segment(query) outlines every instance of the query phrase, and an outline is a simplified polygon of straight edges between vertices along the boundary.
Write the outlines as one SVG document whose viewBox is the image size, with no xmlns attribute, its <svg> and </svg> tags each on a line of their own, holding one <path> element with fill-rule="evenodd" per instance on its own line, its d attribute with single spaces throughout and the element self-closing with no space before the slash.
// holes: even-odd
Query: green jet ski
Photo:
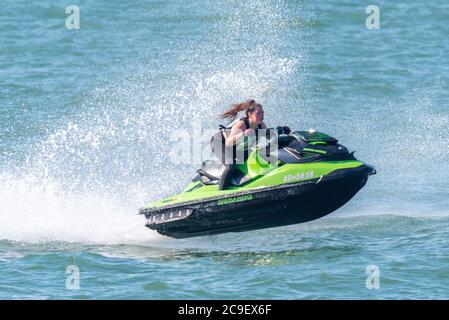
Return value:
<svg viewBox="0 0 449 320">
<path fill-rule="evenodd" d="M 183 238 L 232 232 L 237 232 L 282 226 L 306 222 L 320 218 L 343 206 L 367 183 L 368 176 L 376 173 L 375 168 L 360 161 L 333 137 L 313 130 L 295 132 L 277 137 L 276 161 L 270 161 L 266 153 L 257 147 L 252 150 L 244 163 L 237 164 L 230 185 L 224 190 L 219 190 L 218 185 L 225 166 L 217 161 L 205 161 L 193 179 L 180 194 L 152 203 L 138 211 L 147 218 L 146 226 L 166 236 L 177 238 Z"/>
</svg>

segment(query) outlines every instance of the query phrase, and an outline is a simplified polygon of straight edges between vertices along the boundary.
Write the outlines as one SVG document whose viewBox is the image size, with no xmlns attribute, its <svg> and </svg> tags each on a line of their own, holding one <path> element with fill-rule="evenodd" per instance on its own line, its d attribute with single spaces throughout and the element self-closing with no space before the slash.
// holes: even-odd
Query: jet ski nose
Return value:
<svg viewBox="0 0 449 320">
<path fill-rule="evenodd" d="M 374 166 L 373 166 L 369 164 L 365 163 L 365 165 L 366 165 L 368 169 L 368 173 L 369 175 L 373 175 L 377 174 L 377 171 Z"/>
</svg>

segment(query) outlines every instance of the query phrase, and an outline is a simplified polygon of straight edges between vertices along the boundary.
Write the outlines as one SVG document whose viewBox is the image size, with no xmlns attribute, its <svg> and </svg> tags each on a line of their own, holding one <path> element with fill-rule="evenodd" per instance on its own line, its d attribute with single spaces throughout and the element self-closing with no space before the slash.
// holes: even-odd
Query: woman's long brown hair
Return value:
<svg viewBox="0 0 449 320">
<path fill-rule="evenodd" d="M 252 112 L 257 108 L 255 107 L 261 106 L 260 104 L 256 103 L 256 101 L 251 99 L 244 102 L 239 103 L 231 105 L 231 106 L 227 111 L 223 112 L 220 116 L 221 119 L 227 119 L 231 122 L 236 119 L 237 116 L 239 112 L 244 111 L 245 111 L 246 115 L 248 115 L 248 113 Z"/>
</svg>

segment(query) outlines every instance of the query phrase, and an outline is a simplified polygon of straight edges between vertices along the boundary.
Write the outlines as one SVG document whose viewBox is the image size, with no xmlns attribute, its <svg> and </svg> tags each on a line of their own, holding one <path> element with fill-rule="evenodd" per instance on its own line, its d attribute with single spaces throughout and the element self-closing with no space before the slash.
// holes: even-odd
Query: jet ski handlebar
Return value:
<svg viewBox="0 0 449 320">
<path fill-rule="evenodd" d="M 288 135 L 289 133 L 290 135 L 291 129 L 287 126 L 280 126 L 276 127 L 277 132 L 279 135 L 284 134 Z"/>
</svg>

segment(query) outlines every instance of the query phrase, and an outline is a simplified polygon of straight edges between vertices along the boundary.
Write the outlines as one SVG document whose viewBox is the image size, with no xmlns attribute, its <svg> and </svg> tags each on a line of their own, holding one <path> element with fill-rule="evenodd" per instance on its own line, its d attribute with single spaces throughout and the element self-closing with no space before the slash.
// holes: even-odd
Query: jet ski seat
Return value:
<svg viewBox="0 0 449 320">
<path fill-rule="evenodd" d="M 201 168 L 196 171 L 199 175 L 204 176 L 209 180 L 212 181 L 219 181 L 225 169 L 225 165 L 218 161 L 209 160 L 205 160 L 202 164 Z"/>
<path fill-rule="evenodd" d="M 199 180 L 206 185 L 215 184 L 220 184 L 220 181 L 226 168 L 227 167 L 218 161 L 207 160 L 202 163 L 202 167 L 196 171 L 199 175 L 194 179 Z M 230 185 L 239 186 L 249 181 L 251 179 L 239 170 L 232 170 L 232 172 L 227 183 Z"/>
</svg>

